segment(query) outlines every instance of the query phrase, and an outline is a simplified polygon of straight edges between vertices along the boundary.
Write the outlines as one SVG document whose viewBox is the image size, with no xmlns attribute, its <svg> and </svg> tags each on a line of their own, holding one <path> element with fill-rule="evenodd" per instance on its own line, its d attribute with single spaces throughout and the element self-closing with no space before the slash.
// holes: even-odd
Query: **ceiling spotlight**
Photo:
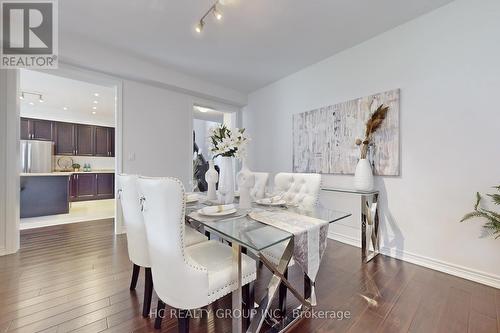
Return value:
<svg viewBox="0 0 500 333">
<path fill-rule="evenodd" d="M 69 108 L 65 106 L 64 108 L 63 106 L 63 110 L 67 111 L 68 109 Z"/>
<path fill-rule="evenodd" d="M 93 110 L 97 110 L 97 107 L 95 106 L 92 107 Z"/>
<path fill-rule="evenodd" d="M 92 111 L 92 113 L 94 116 L 97 112 L 96 111 Z"/>
<path fill-rule="evenodd" d="M 22 100 L 25 98 L 24 93 L 25 92 L 22 92 L 20 97 L 18 97 Z"/>
<path fill-rule="evenodd" d="M 96 100 L 93 101 L 94 104 L 98 104 L 98 101 Z"/>
<path fill-rule="evenodd" d="M 215 17 L 217 20 L 221 20 L 222 18 L 222 12 L 218 10 L 216 6 L 214 5 L 213 13 Z"/>
<path fill-rule="evenodd" d="M 34 106 L 34 103 L 33 102 L 29 102 L 30 107 L 31 106 Z"/>
<path fill-rule="evenodd" d="M 39 95 L 39 102 L 42 103 L 44 102 L 44 100 L 42 96 L 43 95 Z"/>
<path fill-rule="evenodd" d="M 196 24 L 195 31 L 200 34 L 202 32 L 204 25 L 204 21 L 202 20 L 201 19 L 197 25 Z"/>
<path fill-rule="evenodd" d="M 99 97 L 99 93 L 94 93 L 95 98 L 96 97 Z"/>
</svg>

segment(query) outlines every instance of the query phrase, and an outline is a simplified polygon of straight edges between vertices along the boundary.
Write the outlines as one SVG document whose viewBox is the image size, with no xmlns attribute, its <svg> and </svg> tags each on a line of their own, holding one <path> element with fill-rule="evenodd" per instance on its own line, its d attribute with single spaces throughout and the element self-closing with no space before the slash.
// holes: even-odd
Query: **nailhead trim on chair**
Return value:
<svg viewBox="0 0 500 333">
<path fill-rule="evenodd" d="M 209 301 L 211 299 L 216 300 L 221 298 L 226 295 L 231 293 L 232 292 L 234 288 L 230 288 L 233 287 L 236 283 L 237 285 L 237 281 L 232 281 L 232 282 L 208 294 Z M 256 279 L 256 273 L 252 273 L 242 277 L 242 285 L 244 285 Z M 245 283 L 245 280 L 249 281 Z"/>
<path fill-rule="evenodd" d="M 172 177 L 163 177 L 157 178 L 145 177 L 141 177 L 144 178 L 157 179 L 172 180 L 176 182 L 181 186 L 181 190 L 183 199 L 182 209 L 180 222 L 181 230 L 180 238 L 182 246 L 182 256 L 185 264 L 197 270 L 207 272 L 206 268 L 200 265 L 196 264 L 185 255 L 185 241 L 184 237 L 185 227 L 186 226 L 182 227 L 185 222 L 184 218 L 186 209 L 185 190 L 184 186 L 180 180 L 176 178 Z"/>
</svg>

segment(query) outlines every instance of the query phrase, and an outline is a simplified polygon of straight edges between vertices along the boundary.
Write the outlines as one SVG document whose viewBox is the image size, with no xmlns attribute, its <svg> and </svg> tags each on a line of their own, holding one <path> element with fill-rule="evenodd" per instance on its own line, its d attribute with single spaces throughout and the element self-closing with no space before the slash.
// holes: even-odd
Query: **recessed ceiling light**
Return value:
<svg viewBox="0 0 500 333">
<path fill-rule="evenodd" d="M 92 113 L 94 116 L 97 112 L 96 111 L 92 111 Z"/>
<path fill-rule="evenodd" d="M 68 110 L 68 107 L 63 107 L 63 110 L 66 110 L 64 111 Z"/>
<path fill-rule="evenodd" d="M 95 106 L 93 106 L 92 109 L 95 110 L 98 108 Z"/>
<path fill-rule="evenodd" d="M 206 113 L 210 111 L 216 111 L 210 108 L 199 106 L 195 106 L 195 107 L 199 112 Z"/>
<path fill-rule="evenodd" d="M 34 102 L 29 102 L 30 107 L 31 106 L 34 106 Z"/>
<path fill-rule="evenodd" d="M 94 93 L 95 98 L 96 97 L 99 97 L 99 93 Z"/>
<path fill-rule="evenodd" d="M 98 101 L 96 100 L 93 101 L 94 104 L 98 104 Z"/>
</svg>

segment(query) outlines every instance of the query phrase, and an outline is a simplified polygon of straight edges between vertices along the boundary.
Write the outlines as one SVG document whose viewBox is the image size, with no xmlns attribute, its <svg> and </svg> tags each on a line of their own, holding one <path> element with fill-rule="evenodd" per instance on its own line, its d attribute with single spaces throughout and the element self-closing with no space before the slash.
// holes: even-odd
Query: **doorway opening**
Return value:
<svg viewBox="0 0 500 333">
<path fill-rule="evenodd" d="M 198 192 L 207 192 L 208 185 L 205 179 L 205 174 L 208 169 L 208 161 L 214 158 L 209 146 L 209 135 L 210 129 L 223 124 L 230 128 L 237 127 L 238 120 L 236 112 L 225 111 L 210 107 L 194 105 L 193 110 L 193 175 L 189 191 Z M 219 158 L 214 159 L 215 168 L 219 173 Z"/>
<path fill-rule="evenodd" d="M 69 70 L 35 71 L 22 69 L 19 74 L 20 124 L 20 196 L 20 230 L 72 223 L 99 220 L 116 219 L 115 176 L 119 151 L 117 147 L 117 111 L 118 91 L 117 87 L 106 83 L 101 83 L 99 78 Z"/>
</svg>

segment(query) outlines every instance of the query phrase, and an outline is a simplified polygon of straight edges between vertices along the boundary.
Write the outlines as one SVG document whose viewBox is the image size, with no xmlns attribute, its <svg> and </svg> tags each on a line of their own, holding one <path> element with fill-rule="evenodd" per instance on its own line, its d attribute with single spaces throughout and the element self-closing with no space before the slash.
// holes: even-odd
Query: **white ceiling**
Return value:
<svg viewBox="0 0 500 333">
<path fill-rule="evenodd" d="M 35 71 L 25 70 L 21 70 L 20 79 L 20 90 L 42 94 L 44 102 L 40 103 L 36 95 L 25 94 L 25 98 L 21 102 L 21 115 L 27 117 L 37 117 L 37 118 L 100 124 L 104 123 L 107 125 L 114 123 L 115 103 L 115 93 L 113 88 L 93 84 Z M 96 92 L 99 96 L 95 96 Z M 93 102 L 97 100 L 97 104 Z M 92 107 L 96 107 L 95 111 Z"/>
<path fill-rule="evenodd" d="M 64 49 L 64 41 L 82 36 L 120 51 L 124 51 L 197 77 L 244 92 L 250 92 L 408 21 L 452 1 L 448 0 L 233 0 L 231 4 L 222 7 L 224 15 L 222 22 L 217 22 L 210 16 L 201 37 L 194 33 L 194 25 L 214 0 L 67 0 L 59 2 L 60 32 L 60 46 Z"/>
</svg>

